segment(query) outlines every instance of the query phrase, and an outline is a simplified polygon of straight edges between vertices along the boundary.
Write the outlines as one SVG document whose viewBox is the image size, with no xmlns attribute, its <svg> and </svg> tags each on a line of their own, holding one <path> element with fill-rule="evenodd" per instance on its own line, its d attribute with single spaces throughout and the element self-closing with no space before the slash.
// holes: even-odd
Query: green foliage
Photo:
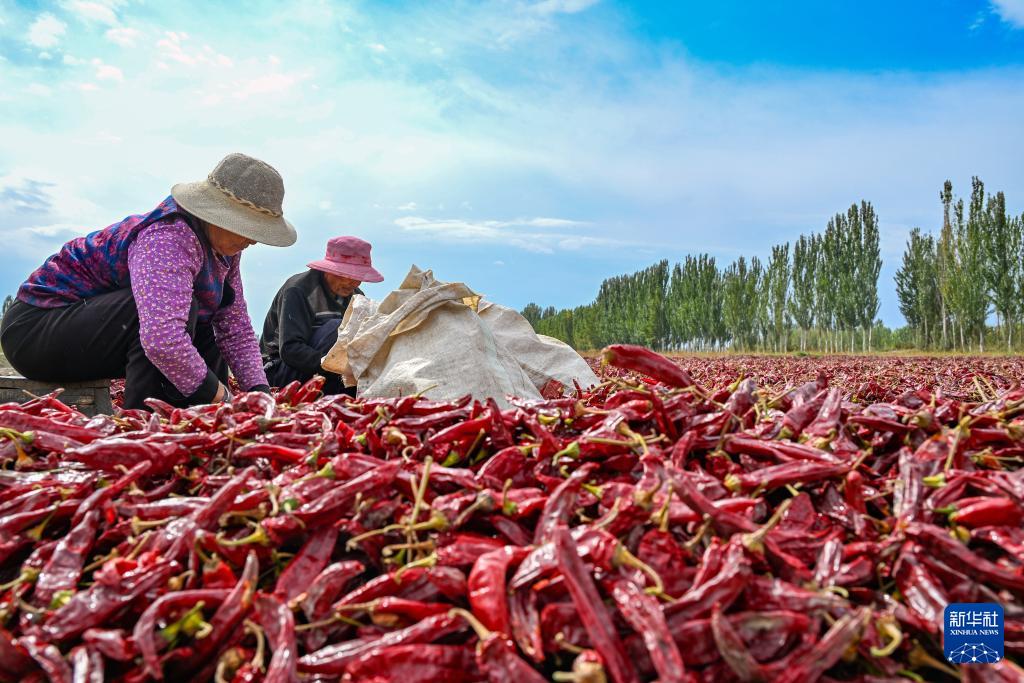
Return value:
<svg viewBox="0 0 1024 683">
<path fill-rule="evenodd" d="M 923 234 L 918 227 L 912 231 L 896 281 L 901 311 L 914 332 L 919 347 L 949 350 L 982 351 L 993 341 L 1003 341 L 1007 351 L 1013 351 L 1022 313 L 1021 298 L 1024 293 L 1024 218 L 1007 215 L 1005 197 L 1002 192 L 986 196 L 983 182 L 975 176 L 972 180 L 971 196 L 966 206 L 962 199 L 954 199 L 952 184 L 947 179 L 940 194 L 943 207 L 943 223 L 937 238 Z M 995 311 L 998 334 L 994 337 L 988 326 L 988 318 Z"/>
<path fill-rule="evenodd" d="M 727 348 L 749 351 L 825 350 L 830 352 L 903 348 L 984 350 L 986 344 L 1001 341 L 1012 351 L 1024 314 L 1024 216 L 1009 216 L 1003 192 L 986 196 L 982 182 L 974 177 L 969 204 L 954 197 L 952 184 L 947 180 L 940 194 L 944 218 L 938 236 L 912 229 L 896 278 L 897 297 L 908 326 L 891 331 L 877 320 L 879 308 L 878 281 L 881 268 L 879 219 L 871 203 L 863 200 L 829 219 L 822 234 L 801 235 L 794 243 L 773 246 L 766 267 L 758 258 L 741 256 L 722 270 L 708 254 L 688 255 L 671 267 L 666 259 L 644 270 L 604 280 L 593 303 L 560 311 L 530 303 L 522 312 L 539 333 L 551 335 L 582 349 L 596 349 L 611 343 L 634 343 L 665 350 L 713 350 Z M 998 328 L 988 328 L 988 316 L 995 311 Z"/>
</svg>

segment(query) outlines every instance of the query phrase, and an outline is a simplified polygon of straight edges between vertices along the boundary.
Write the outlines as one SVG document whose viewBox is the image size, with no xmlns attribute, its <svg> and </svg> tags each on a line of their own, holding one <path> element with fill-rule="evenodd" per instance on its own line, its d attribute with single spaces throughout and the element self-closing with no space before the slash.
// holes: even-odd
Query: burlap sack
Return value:
<svg viewBox="0 0 1024 683">
<path fill-rule="evenodd" d="M 323 361 L 323 368 L 341 374 L 349 386 L 355 384 L 360 397 L 395 397 L 421 392 L 435 400 L 456 399 L 469 393 L 478 399 L 494 398 L 502 407 L 507 407 L 506 395 L 539 400 L 540 390 L 550 379 L 556 379 L 571 389 L 574 377 L 584 387 L 598 382 L 589 367 L 571 348 L 552 338 L 537 336 L 528 322 L 512 309 L 480 301 L 480 297 L 462 283 L 447 283 L 436 280 L 431 272 L 413 266 L 400 287 L 377 305 L 364 297 L 354 297 L 341 326 L 338 341 Z"/>
</svg>

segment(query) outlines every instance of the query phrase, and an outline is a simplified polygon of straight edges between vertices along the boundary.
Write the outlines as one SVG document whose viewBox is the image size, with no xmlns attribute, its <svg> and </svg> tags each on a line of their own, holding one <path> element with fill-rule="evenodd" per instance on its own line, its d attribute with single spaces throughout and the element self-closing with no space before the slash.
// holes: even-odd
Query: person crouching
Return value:
<svg viewBox="0 0 1024 683">
<path fill-rule="evenodd" d="M 328 241 L 325 258 L 307 264 L 309 270 L 289 277 L 275 296 L 265 320 L 260 346 L 268 379 L 273 386 L 283 386 L 293 381 L 305 382 L 318 373 L 326 378 L 324 394 L 356 393 L 354 387 L 346 389 L 339 375 L 321 369 L 321 361 L 337 340 L 339 327 L 352 296 L 363 293 L 358 286 L 364 282 L 383 282 L 383 276 L 373 268 L 370 256 L 371 244 L 354 236 L 341 236 Z"/>
</svg>

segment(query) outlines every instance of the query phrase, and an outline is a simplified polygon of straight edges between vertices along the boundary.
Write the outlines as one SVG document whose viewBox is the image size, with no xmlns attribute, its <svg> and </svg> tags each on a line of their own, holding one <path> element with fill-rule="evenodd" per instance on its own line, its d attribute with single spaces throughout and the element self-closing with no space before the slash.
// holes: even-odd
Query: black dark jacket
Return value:
<svg viewBox="0 0 1024 683">
<path fill-rule="evenodd" d="M 289 366 L 304 373 L 320 372 L 320 365 L 323 354 L 309 344 L 315 327 L 328 319 L 342 316 L 347 308 L 351 297 L 337 297 L 327 286 L 320 271 L 310 270 L 290 277 L 276 294 L 266 318 L 259 345 L 265 364 L 279 359 Z M 358 288 L 355 293 L 363 294 Z"/>
</svg>

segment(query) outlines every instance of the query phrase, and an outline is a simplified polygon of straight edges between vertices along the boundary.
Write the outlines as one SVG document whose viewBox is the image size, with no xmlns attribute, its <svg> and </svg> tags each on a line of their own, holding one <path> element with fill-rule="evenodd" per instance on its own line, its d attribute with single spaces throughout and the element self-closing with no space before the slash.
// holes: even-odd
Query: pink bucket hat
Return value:
<svg viewBox="0 0 1024 683">
<path fill-rule="evenodd" d="M 382 275 L 372 267 L 370 254 L 372 246 L 367 242 L 352 235 L 333 238 L 328 241 L 325 258 L 307 264 L 309 268 L 363 282 L 380 282 L 384 279 Z"/>
</svg>

